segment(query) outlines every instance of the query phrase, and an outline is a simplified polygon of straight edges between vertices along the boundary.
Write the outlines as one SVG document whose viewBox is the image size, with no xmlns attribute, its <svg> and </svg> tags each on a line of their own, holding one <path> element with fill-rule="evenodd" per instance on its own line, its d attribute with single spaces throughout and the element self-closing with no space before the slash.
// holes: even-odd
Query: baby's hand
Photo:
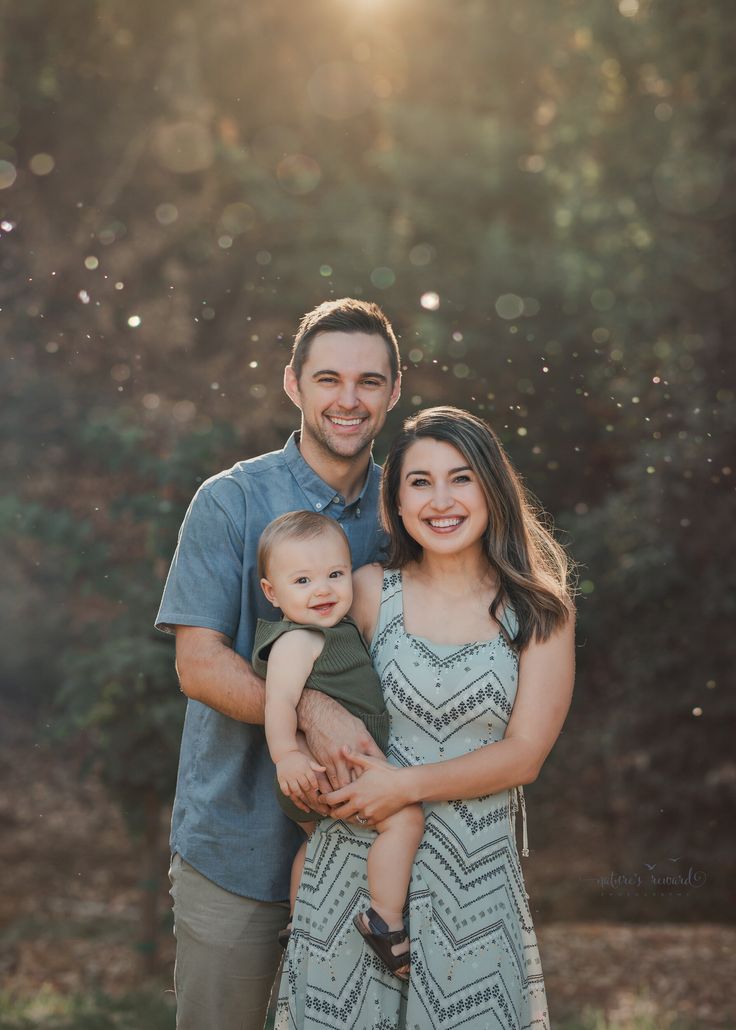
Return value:
<svg viewBox="0 0 736 1030">
<path fill-rule="evenodd" d="M 277 779 L 284 796 L 295 797 L 303 800 L 305 793 L 314 792 L 318 786 L 317 773 L 324 773 L 326 769 L 299 751 L 295 750 L 287 753 L 276 764 Z"/>
</svg>

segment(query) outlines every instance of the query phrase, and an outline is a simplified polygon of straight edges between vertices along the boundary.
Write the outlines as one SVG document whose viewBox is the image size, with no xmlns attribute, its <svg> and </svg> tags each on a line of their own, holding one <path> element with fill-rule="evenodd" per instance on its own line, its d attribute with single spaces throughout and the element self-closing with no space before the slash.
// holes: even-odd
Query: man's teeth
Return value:
<svg viewBox="0 0 736 1030">
<path fill-rule="evenodd" d="M 462 522 L 462 518 L 455 518 L 433 519 L 428 520 L 430 525 L 436 528 L 449 528 L 458 525 Z"/>
<path fill-rule="evenodd" d="M 341 418 L 333 416 L 328 416 L 333 423 L 342 426 L 352 426 L 361 424 L 363 420 L 362 418 Z"/>
</svg>

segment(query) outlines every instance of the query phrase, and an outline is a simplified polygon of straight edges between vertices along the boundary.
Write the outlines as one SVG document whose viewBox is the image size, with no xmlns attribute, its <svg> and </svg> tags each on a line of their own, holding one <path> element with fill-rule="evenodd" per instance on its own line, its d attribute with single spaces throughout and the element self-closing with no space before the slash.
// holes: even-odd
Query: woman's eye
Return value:
<svg viewBox="0 0 736 1030">
<path fill-rule="evenodd" d="M 418 478 L 411 481 L 410 484 L 412 486 L 425 486 L 429 481 L 425 478 Z"/>
<path fill-rule="evenodd" d="M 456 476 L 454 482 L 461 483 L 466 483 L 471 481 L 470 475 L 463 475 Z"/>
</svg>

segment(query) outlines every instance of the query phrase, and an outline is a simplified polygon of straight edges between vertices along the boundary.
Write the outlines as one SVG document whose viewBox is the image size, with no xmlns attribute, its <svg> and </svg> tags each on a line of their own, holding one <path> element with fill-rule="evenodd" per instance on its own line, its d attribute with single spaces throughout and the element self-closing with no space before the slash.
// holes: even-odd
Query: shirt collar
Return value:
<svg viewBox="0 0 736 1030">
<path fill-rule="evenodd" d="M 330 486 L 323 481 L 305 460 L 301 454 L 298 444 L 300 434 L 297 430 L 289 438 L 283 450 L 284 459 L 287 465 L 299 486 L 308 498 L 313 507 L 318 511 L 324 511 L 331 503 L 341 508 L 345 506 L 343 497 Z M 352 502 L 350 506 L 359 504 L 369 488 L 375 464 L 371 461 L 368 467 L 365 480 L 358 497 Z"/>
</svg>

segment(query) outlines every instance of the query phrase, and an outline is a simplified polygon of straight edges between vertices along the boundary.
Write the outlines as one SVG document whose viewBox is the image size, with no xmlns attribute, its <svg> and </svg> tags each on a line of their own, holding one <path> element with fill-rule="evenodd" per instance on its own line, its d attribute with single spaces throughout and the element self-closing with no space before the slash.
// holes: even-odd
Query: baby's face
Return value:
<svg viewBox="0 0 736 1030">
<path fill-rule="evenodd" d="M 328 627 L 336 625 L 347 613 L 352 603 L 351 559 L 347 543 L 335 532 L 327 531 L 309 540 L 287 540 L 274 546 L 268 561 L 267 577 L 260 581 L 268 601 L 281 609 L 286 618 L 302 625 Z"/>
</svg>

